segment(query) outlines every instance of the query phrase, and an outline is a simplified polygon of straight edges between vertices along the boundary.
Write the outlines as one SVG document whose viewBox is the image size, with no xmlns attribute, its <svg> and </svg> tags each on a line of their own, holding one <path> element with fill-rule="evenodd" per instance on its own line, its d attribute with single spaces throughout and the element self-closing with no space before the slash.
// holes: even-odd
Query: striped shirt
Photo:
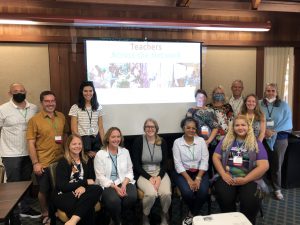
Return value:
<svg viewBox="0 0 300 225">
<path fill-rule="evenodd" d="M 96 136 L 97 135 L 99 131 L 98 122 L 99 117 L 103 116 L 103 112 L 101 104 L 99 107 L 96 111 L 92 111 L 91 107 L 85 110 L 80 109 L 77 104 L 74 104 L 71 108 L 69 112 L 69 116 L 72 116 L 77 117 L 78 127 L 78 132 L 81 136 L 88 135 L 92 135 Z"/>
<path fill-rule="evenodd" d="M 11 99 L 9 102 L 5 103 L 0 106 L 0 126 L 1 130 L 0 141 L 0 153 L 1 157 L 16 157 L 27 156 L 28 152 L 26 139 L 26 135 L 27 125 L 30 118 L 37 113 L 38 109 L 37 106 L 26 101 L 26 105 L 24 109 L 19 108 Z"/>
</svg>

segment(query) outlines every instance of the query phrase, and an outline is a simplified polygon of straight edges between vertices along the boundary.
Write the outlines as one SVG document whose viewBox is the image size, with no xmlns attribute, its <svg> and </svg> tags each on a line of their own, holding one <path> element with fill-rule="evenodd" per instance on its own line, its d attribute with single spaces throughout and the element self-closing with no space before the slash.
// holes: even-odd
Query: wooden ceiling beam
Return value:
<svg viewBox="0 0 300 225">
<path fill-rule="evenodd" d="M 300 2 L 290 1 L 272 1 L 262 0 L 257 9 L 259 11 L 264 11 L 283 12 L 289 12 L 300 13 Z"/>
<path fill-rule="evenodd" d="M 252 0 L 252 7 L 253 9 L 257 9 L 259 5 L 261 2 L 261 0 Z"/>
</svg>

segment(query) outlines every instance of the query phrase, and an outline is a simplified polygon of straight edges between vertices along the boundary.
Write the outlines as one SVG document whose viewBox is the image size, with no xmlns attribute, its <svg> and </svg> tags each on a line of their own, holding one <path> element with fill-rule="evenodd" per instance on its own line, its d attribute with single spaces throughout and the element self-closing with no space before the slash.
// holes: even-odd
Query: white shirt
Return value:
<svg viewBox="0 0 300 225">
<path fill-rule="evenodd" d="M 0 157 L 15 157 L 28 156 L 28 152 L 26 138 L 26 133 L 28 121 L 32 117 L 37 113 L 38 109 L 36 105 L 30 103 L 25 100 L 26 104 L 25 109 L 18 108 L 11 99 L 9 102 L 5 103 L 0 106 L 0 127 L 1 131 L 0 138 Z"/>
<path fill-rule="evenodd" d="M 96 182 L 98 185 L 99 183 L 102 188 L 107 188 L 111 186 L 111 184 L 119 185 L 123 182 L 126 177 L 130 180 L 130 183 L 135 184 L 133 172 L 133 167 L 132 163 L 128 150 L 124 148 L 120 147 L 118 148 L 117 161 L 117 165 L 118 179 L 114 181 L 113 182 L 110 178 L 111 176 L 112 166 L 114 166 L 107 150 L 102 150 L 98 151 L 94 159 L 94 166 L 96 178 Z"/>
<path fill-rule="evenodd" d="M 244 99 L 242 95 L 240 98 L 236 99 L 232 96 L 229 101 L 229 103 L 231 106 L 233 110 L 235 118 L 240 112 L 243 104 Z"/>
<path fill-rule="evenodd" d="M 195 136 L 194 138 L 194 142 L 190 145 L 185 142 L 183 135 L 182 137 L 175 140 L 173 146 L 173 150 L 172 148 L 173 154 L 174 162 L 177 173 L 181 173 L 187 170 L 192 169 L 197 169 L 205 171 L 207 171 L 208 167 L 208 163 L 209 155 L 208 151 L 207 146 L 204 139 L 201 137 Z"/>
</svg>

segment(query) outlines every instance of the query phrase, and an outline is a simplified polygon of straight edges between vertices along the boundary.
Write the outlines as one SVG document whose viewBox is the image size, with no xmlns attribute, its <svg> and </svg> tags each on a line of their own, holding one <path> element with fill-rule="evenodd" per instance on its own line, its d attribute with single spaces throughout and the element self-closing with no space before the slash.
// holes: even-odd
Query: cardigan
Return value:
<svg viewBox="0 0 300 225">
<path fill-rule="evenodd" d="M 60 191 L 64 193 L 66 192 L 70 192 L 75 190 L 79 187 L 81 186 L 85 187 L 88 185 L 87 180 L 88 179 L 95 179 L 95 174 L 93 168 L 92 160 L 90 158 L 87 163 L 86 165 L 82 160 L 82 165 L 84 173 L 84 175 L 83 173 L 84 179 L 77 182 L 74 182 L 70 183 L 70 177 L 72 170 L 73 164 L 70 165 L 66 159 L 62 157 L 59 161 L 56 168 L 56 189 L 59 193 Z"/>
<path fill-rule="evenodd" d="M 149 180 L 151 177 L 150 173 L 149 175 L 143 168 L 142 165 L 142 161 L 143 141 L 143 135 L 142 135 L 138 137 L 137 137 L 134 142 L 132 148 L 131 154 L 133 162 L 134 168 L 135 177 L 138 178 L 139 176 L 143 176 L 145 178 Z M 162 139 L 161 149 L 162 151 L 162 159 L 160 163 L 160 171 L 158 175 L 159 177 L 160 175 L 161 179 L 163 178 L 165 174 L 167 169 L 167 165 L 168 153 L 167 145 L 164 139 Z"/>
</svg>

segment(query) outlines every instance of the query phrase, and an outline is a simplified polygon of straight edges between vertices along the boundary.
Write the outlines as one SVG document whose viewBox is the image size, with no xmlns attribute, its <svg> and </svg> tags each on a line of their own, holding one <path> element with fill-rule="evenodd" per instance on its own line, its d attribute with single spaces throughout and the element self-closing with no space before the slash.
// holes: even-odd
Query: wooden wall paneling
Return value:
<svg viewBox="0 0 300 225">
<path fill-rule="evenodd" d="M 293 130 L 295 130 L 299 131 L 300 129 L 300 88 L 300 48 L 295 48 L 294 51 L 294 61 L 295 59 L 294 68 L 294 85 L 293 104 Z"/>
<path fill-rule="evenodd" d="M 263 98 L 264 88 L 264 83 L 263 85 L 264 79 L 264 47 L 258 47 L 256 53 L 256 94 L 260 100 L 261 99 Z"/>
<path fill-rule="evenodd" d="M 50 85 L 51 89 L 57 96 L 57 109 L 67 115 L 69 111 L 70 107 L 70 77 L 69 64 L 70 58 L 69 60 L 70 45 L 66 44 L 49 44 L 49 54 L 50 76 Z"/>
</svg>

